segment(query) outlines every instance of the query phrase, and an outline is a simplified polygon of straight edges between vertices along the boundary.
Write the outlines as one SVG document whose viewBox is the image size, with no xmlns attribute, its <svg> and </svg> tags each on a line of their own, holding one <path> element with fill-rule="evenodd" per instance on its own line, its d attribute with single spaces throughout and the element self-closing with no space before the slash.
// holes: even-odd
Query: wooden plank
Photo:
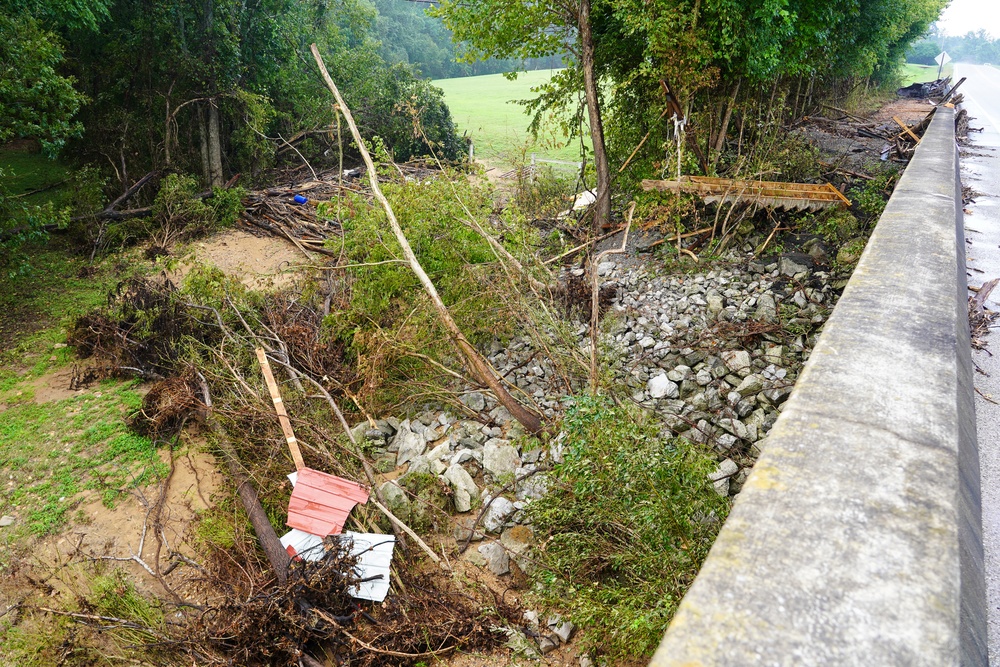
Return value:
<svg viewBox="0 0 1000 667">
<path fill-rule="evenodd" d="M 918 145 L 922 139 L 912 132 L 912 131 L 899 117 L 893 115 L 892 119 L 903 129 L 905 134 L 908 134 Z"/>
<path fill-rule="evenodd" d="M 850 207 L 851 203 L 849 199 L 844 196 L 833 184 L 828 182 L 826 185 L 846 206 Z"/>
<path fill-rule="evenodd" d="M 767 207 L 815 210 L 835 205 L 850 206 L 850 202 L 831 184 L 810 184 L 756 181 L 743 181 L 721 178 L 691 176 L 676 180 L 659 181 L 655 180 L 644 180 L 641 185 L 645 191 L 653 190 L 694 193 L 701 196 L 706 203 L 721 202 L 753 202 Z"/>
<path fill-rule="evenodd" d="M 301 452 L 278 388 L 264 350 L 257 347 L 256 353 L 280 424 L 293 460 L 297 470 L 302 470 L 305 466 Z"/>
</svg>

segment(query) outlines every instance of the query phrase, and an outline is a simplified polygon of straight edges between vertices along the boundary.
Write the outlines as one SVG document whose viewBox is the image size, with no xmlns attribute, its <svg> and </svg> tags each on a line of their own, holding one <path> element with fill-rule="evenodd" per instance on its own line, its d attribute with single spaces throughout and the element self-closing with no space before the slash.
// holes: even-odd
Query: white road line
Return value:
<svg viewBox="0 0 1000 667">
<path fill-rule="evenodd" d="M 970 95 L 966 95 L 966 99 L 974 104 L 978 108 L 978 112 L 971 114 L 975 117 L 984 119 L 990 123 L 996 133 L 1000 134 L 1000 124 L 986 111 L 984 106 L 980 104 Z"/>
<path fill-rule="evenodd" d="M 986 106 L 977 102 L 974 96 L 966 92 L 965 98 L 973 103 L 978 109 L 978 113 L 973 114 L 974 117 L 985 119 L 993 128 L 994 132 L 1000 134 L 1000 124 L 986 110 Z M 990 67 L 981 66 L 972 68 L 970 74 L 975 74 L 977 82 L 983 82 L 983 79 L 992 78 L 1000 79 L 1000 71 L 994 70 Z M 989 82 L 998 89 L 1000 89 L 1000 82 L 997 83 Z M 987 72 L 986 76 L 983 72 Z"/>
</svg>

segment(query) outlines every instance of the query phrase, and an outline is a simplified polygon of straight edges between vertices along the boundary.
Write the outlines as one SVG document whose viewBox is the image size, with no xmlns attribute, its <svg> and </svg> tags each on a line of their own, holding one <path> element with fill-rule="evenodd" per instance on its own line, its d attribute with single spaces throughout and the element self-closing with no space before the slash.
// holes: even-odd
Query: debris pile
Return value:
<svg viewBox="0 0 1000 667">
<path fill-rule="evenodd" d="M 343 171 L 329 170 L 312 174 L 312 178 L 284 187 L 274 187 L 251 192 L 244 198 L 245 213 L 241 218 L 241 224 L 290 241 L 302 251 L 316 252 L 335 257 L 336 253 L 324 247 L 326 240 L 341 235 L 338 203 L 345 194 L 350 193 L 370 198 L 372 192 L 359 180 L 365 172 L 363 167 Z M 437 170 L 422 162 L 394 165 L 400 178 L 408 180 L 419 180 L 436 174 Z"/>
<path fill-rule="evenodd" d="M 986 308 L 985 304 L 990 295 L 1000 281 L 1000 279 L 994 279 L 978 287 L 969 286 L 969 290 L 975 292 L 968 300 L 968 304 L 972 347 L 976 350 L 984 350 L 987 345 L 985 338 L 990 332 L 990 328 L 1000 315 L 996 312 Z"/>
<path fill-rule="evenodd" d="M 883 142 L 877 151 L 881 162 L 891 161 L 906 164 L 912 156 L 915 148 L 920 142 L 929 124 L 935 109 L 931 108 L 921 121 L 913 125 L 907 124 L 897 115 L 887 122 L 879 123 L 858 117 L 840 109 L 828 107 L 842 115 L 838 118 L 831 118 L 819 116 L 809 116 L 802 119 L 804 123 L 815 126 L 824 132 L 846 138 L 873 139 Z"/>
<path fill-rule="evenodd" d="M 242 224 L 254 227 L 280 238 L 289 240 L 303 251 L 307 250 L 329 255 L 336 255 L 323 247 L 326 240 L 340 234 L 342 230 L 339 221 L 317 214 L 319 202 L 334 200 L 345 192 L 363 193 L 363 188 L 351 180 L 352 171 L 343 174 L 333 171 L 321 173 L 317 178 L 285 188 L 271 188 L 249 193 L 243 202 L 246 210 L 241 219 Z"/>
<path fill-rule="evenodd" d="M 917 82 L 897 90 L 897 96 L 916 99 L 940 98 L 944 96 L 950 86 L 951 77 L 946 77 L 934 81 L 921 83 Z"/>
<path fill-rule="evenodd" d="M 690 176 L 684 176 L 677 180 L 643 180 L 642 187 L 646 192 L 651 190 L 693 193 L 701 196 L 705 203 L 723 204 L 752 203 L 769 208 L 815 211 L 836 206 L 850 207 L 850 201 L 833 186 L 828 183 L 820 184 L 807 184 Z"/>
</svg>

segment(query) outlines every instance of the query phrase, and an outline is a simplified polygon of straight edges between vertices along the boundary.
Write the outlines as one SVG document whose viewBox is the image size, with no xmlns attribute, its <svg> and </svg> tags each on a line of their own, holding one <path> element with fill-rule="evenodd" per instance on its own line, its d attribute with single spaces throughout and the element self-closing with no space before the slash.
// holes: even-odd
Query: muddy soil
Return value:
<svg viewBox="0 0 1000 667">
<path fill-rule="evenodd" d="M 834 167 L 862 173 L 878 173 L 888 164 L 881 160 L 881 152 L 887 141 L 858 135 L 854 128 L 846 126 L 835 129 L 826 124 L 807 118 L 794 129 L 820 150 L 824 162 Z M 898 118 L 908 125 L 919 123 L 934 108 L 930 101 L 903 98 L 889 103 L 864 119 L 875 126 L 893 122 L 893 116 Z M 824 118 L 841 119 L 850 124 L 859 122 L 857 118 L 849 117 L 835 110 L 824 110 Z"/>
<path fill-rule="evenodd" d="M 166 274 L 169 279 L 178 285 L 195 266 L 214 266 L 230 277 L 238 279 L 249 289 L 270 291 L 288 287 L 294 282 L 297 269 L 310 261 L 288 241 L 268 236 L 258 236 L 241 229 L 234 229 L 191 244 L 181 253 L 178 265 Z"/>
</svg>

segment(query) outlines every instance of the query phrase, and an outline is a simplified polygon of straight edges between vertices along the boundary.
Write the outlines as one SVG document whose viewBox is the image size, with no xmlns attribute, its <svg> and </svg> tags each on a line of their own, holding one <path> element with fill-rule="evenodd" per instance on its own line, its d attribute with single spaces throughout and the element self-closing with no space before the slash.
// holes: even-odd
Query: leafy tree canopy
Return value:
<svg viewBox="0 0 1000 667">
<path fill-rule="evenodd" d="M 13 138 L 24 137 L 39 140 L 49 152 L 57 152 L 67 139 L 79 134 L 82 126 L 73 119 L 85 97 L 74 89 L 74 79 L 60 71 L 63 60 L 63 43 L 55 31 L 94 31 L 107 15 L 106 0 L 65 0 L 61 2 L 45 2 L 41 0 L 0 0 L 0 144 Z"/>
</svg>

